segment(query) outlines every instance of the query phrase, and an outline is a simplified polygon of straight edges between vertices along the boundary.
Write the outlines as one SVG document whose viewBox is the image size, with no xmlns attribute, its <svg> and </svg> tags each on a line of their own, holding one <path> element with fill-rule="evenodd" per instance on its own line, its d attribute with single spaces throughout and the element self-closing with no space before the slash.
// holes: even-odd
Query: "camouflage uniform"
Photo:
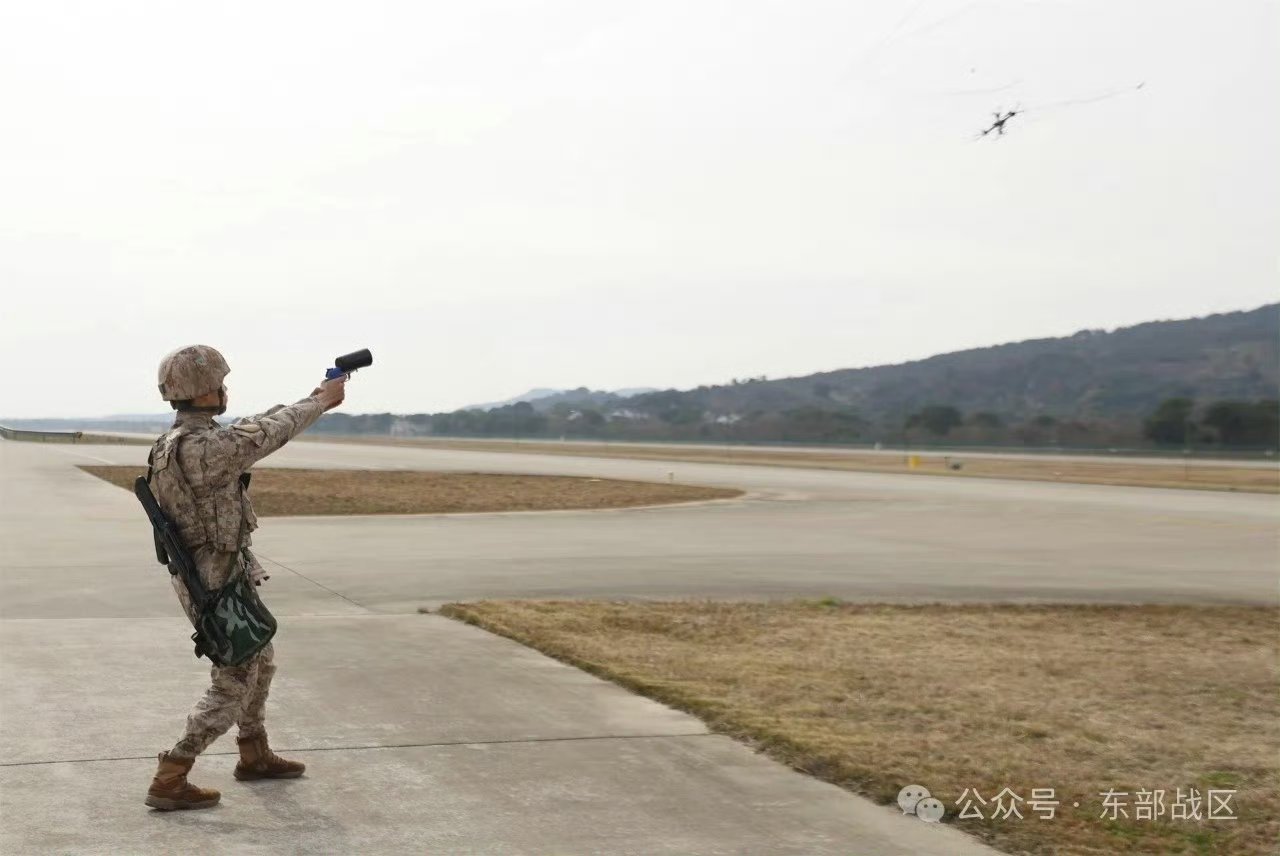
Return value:
<svg viewBox="0 0 1280 856">
<path fill-rule="evenodd" d="M 249 548 L 257 523 L 248 494 L 242 487 L 240 477 L 255 462 L 278 449 L 315 422 L 323 412 L 323 404 L 313 396 L 288 406 L 276 406 L 264 413 L 242 419 L 229 426 L 219 426 L 209 412 L 179 411 L 173 430 L 162 436 L 152 448 L 152 489 L 161 507 L 174 523 L 191 552 L 207 590 L 223 587 L 238 568 L 256 576 L 262 570 Z M 240 740 L 264 735 L 264 707 L 275 668 L 270 644 L 240 667 L 211 667 L 211 686 L 189 715 L 184 735 L 169 754 L 177 758 L 193 758 L 238 721 Z M 187 616 L 194 621 L 193 605 L 179 576 L 171 578 Z"/>
</svg>

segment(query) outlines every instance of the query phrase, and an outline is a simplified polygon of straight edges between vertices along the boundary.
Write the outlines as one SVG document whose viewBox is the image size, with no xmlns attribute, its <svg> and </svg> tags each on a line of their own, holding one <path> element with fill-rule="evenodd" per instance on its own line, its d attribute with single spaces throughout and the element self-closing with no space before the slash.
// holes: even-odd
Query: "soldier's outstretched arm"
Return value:
<svg viewBox="0 0 1280 856">
<path fill-rule="evenodd" d="M 282 409 L 285 405 L 277 404 L 265 411 L 257 414 L 236 419 L 232 424 L 233 426 L 237 424 L 255 422 L 263 417 L 271 415 Z"/>
<path fill-rule="evenodd" d="M 310 396 L 288 406 L 277 406 L 256 417 L 239 420 L 233 424 L 228 432 L 234 446 L 234 451 L 229 462 L 236 474 L 275 451 L 316 422 L 323 413 L 341 403 L 344 396 L 345 380 L 327 381 Z"/>
</svg>

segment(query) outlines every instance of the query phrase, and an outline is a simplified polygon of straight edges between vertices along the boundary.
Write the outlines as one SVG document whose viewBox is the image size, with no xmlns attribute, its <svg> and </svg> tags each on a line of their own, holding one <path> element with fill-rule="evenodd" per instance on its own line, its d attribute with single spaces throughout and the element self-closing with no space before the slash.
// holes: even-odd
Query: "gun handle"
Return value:
<svg viewBox="0 0 1280 856">
<path fill-rule="evenodd" d="M 326 370 L 325 377 L 326 380 L 333 380 L 344 377 L 350 378 L 350 373 L 346 372 L 339 368 L 335 367 L 332 367 Z"/>
</svg>

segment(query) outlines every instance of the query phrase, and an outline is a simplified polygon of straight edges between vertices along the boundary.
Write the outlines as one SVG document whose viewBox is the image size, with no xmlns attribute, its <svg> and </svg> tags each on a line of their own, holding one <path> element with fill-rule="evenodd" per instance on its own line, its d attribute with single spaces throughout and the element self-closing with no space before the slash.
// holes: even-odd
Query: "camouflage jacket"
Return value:
<svg viewBox="0 0 1280 856">
<path fill-rule="evenodd" d="M 323 405 L 313 396 L 287 406 L 278 405 L 261 414 L 238 420 L 230 426 L 220 426 L 209 413 L 179 412 L 172 430 L 158 438 L 151 451 L 151 488 L 161 508 L 173 522 L 196 561 L 205 585 L 212 590 L 225 584 L 241 551 L 249 557 L 250 534 L 258 525 L 248 493 L 242 486 L 241 477 L 256 461 L 277 450 L 316 421 L 323 412 Z"/>
</svg>

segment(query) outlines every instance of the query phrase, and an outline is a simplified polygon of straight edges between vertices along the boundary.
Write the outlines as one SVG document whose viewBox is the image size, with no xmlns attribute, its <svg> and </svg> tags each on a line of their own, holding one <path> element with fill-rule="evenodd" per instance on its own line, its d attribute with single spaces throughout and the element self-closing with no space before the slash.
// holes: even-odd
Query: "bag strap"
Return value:
<svg viewBox="0 0 1280 856">
<path fill-rule="evenodd" d="M 239 532 L 237 538 L 237 554 L 236 569 L 228 578 L 228 584 L 235 580 L 240 576 L 244 576 L 247 571 L 247 558 L 245 554 L 248 548 L 242 544 L 246 534 L 247 522 L 247 517 L 241 509 L 241 520 Z M 241 493 L 243 493 L 243 487 L 241 487 Z"/>
</svg>

